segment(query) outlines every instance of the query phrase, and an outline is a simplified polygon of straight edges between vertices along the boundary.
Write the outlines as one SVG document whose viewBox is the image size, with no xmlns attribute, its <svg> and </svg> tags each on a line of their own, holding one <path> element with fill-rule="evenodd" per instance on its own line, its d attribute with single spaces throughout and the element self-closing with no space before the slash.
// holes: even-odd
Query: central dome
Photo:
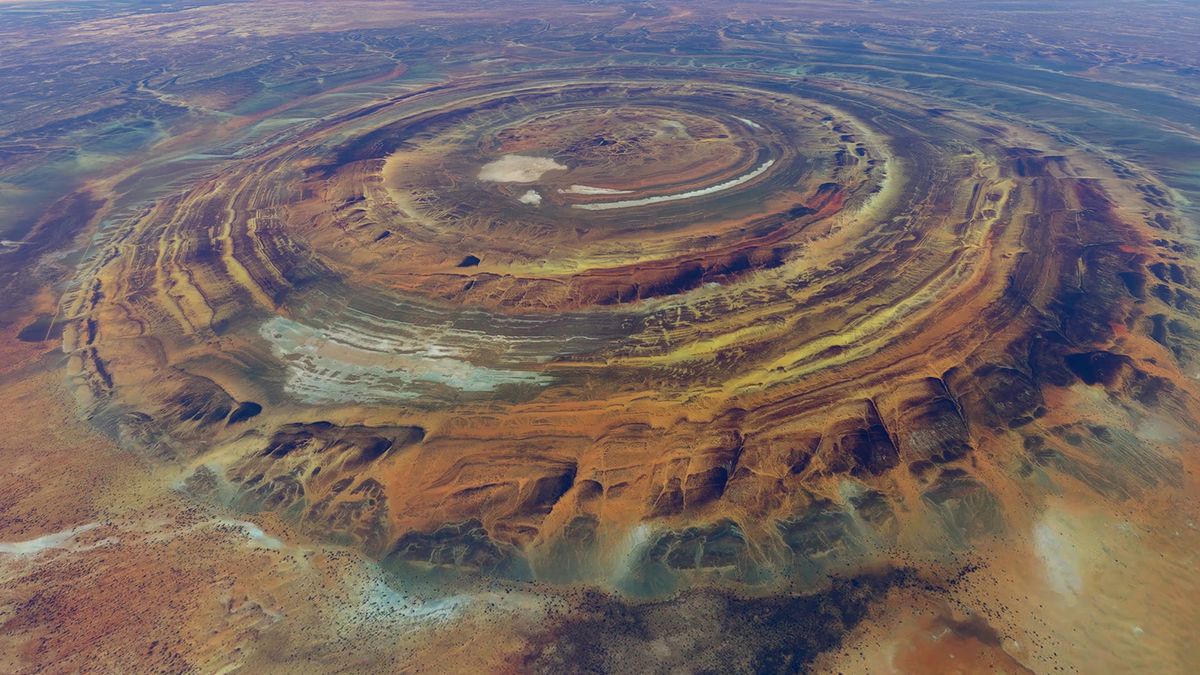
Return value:
<svg viewBox="0 0 1200 675">
<path fill-rule="evenodd" d="M 495 157 L 528 156 L 550 159 L 567 170 L 548 173 L 539 181 L 549 186 L 551 194 L 573 196 L 562 201 L 574 203 L 581 197 L 659 191 L 728 174 L 752 159 L 761 148 L 746 133 L 748 125 L 714 117 L 646 105 L 627 105 L 616 108 L 591 106 L 539 113 L 482 136 L 479 145 L 482 156 L 493 162 Z"/>
<path fill-rule="evenodd" d="M 882 181 L 884 149 L 870 147 L 857 122 L 830 104 L 790 91 L 781 94 L 765 89 L 777 83 L 677 83 L 668 79 L 616 80 L 609 82 L 572 80 L 476 83 L 454 92 L 439 91 L 397 109 L 395 119 L 359 134 L 351 124 L 330 159 L 301 188 L 302 200 L 286 205 L 294 232 L 345 276 L 374 286 L 461 304 L 529 311 L 554 311 L 674 295 L 784 264 L 815 233 L 827 232 L 845 203 L 866 201 Z"/>
</svg>

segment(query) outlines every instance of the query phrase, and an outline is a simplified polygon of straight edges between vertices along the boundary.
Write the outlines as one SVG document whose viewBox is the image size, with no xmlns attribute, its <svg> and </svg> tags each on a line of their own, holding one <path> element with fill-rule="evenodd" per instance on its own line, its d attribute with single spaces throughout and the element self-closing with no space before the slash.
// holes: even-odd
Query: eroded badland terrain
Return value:
<svg viewBox="0 0 1200 675">
<path fill-rule="evenodd" d="M 1200 171 L 1199 11 L 1188 3 L 710 2 L 302 2 L 0 3 L 0 339 L 0 669 L 9 672 L 382 672 L 1194 672 L 1200 665 L 1199 491 Z"/>
</svg>

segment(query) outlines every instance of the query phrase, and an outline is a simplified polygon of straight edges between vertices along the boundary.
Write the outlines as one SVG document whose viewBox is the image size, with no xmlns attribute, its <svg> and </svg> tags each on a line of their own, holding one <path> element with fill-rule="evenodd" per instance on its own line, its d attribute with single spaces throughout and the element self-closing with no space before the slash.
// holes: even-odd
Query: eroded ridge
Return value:
<svg viewBox="0 0 1200 675">
<path fill-rule="evenodd" d="M 1170 208 L 1152 179 L 1020 123 L 869 84 L 734 71 L 697 74 L 670 68 L 630 67 L 482 76 L 430 87 L 316 125 L 281 144 L 265 146 L 132 222 L 89 278 L 67 340 L 78 385 L 102 425 L 190 468 L 189 490 L 250 510 L 275 510 L 314 535 L 357 546 L 397 570 L 446 569 L 520 579 L 599 582 L 650 596 L 698 583 L 816 582 L 834 571 L 900 555 L 921 559 L 1003 532 L 1024 507 L 1018 477 L 1046 472 L 1124 498 L 1176 479 L 1180 464 L 1168 445 L 1140 442 L 1111 410 L 1144 420 L 1196 418 L 1190 384 L 1180 384 L 1191 334 L 1194 275 L 1170 238 Z"/>
</svg>

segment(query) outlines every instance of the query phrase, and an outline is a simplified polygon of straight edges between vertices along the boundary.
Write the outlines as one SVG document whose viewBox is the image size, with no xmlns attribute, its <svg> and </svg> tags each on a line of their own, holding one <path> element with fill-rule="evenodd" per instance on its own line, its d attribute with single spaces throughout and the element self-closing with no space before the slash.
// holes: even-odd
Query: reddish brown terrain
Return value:
<svg viewBox="0 0 1200 675">
<path fill-rule="evenodd" d="M 11 301 L 0 309 L 0 467 L 0 669 L 16 672 L 450 671 L 457 672 L 1194 672 L 1197 606 L 1200 278 L 1196 268 L 1197 56 L 1185 38 L 1200 13 L 1172 1 L 1134 12 L 1117 2 L 1029 9 L 1018 3 L 470 3 L 453 11 L 403 3 L 259 1 L 91 7 L 52 3 L 0 3 L 0 33 L 22 56 L 0 56 L 0 77 L 16 95 L 0 106 L 0 284 Z"/>
</svg>

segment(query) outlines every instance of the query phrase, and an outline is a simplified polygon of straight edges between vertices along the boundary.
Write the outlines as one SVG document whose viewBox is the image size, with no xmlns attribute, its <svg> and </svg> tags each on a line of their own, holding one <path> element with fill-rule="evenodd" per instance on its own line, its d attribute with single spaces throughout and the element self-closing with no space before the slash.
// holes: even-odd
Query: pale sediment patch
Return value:
<svg viewBox="0 0 1200 675">
<path fill-rule="evenodd" d="M 408 400 L 423 394 L 426 385 L 440 385 L 466 392 L 489 392 L 505 384 L 546 385 L 550 378 L 527 370 L 489 368 L 472 362 L 469 348 L 464 343 L 481 345 L 485 340 L 495 346 L 496 340 L 484 335 L 429 326 L 410 335 L 376 333 L 340 326 L 318 328 L 276 316 L 260 326 L 260 334 L 269 344 L 274 354 L 288 365 L 286 392 L 305 403 L 320 403 L 356 401 L 376 402 Z"/>
<path fill-rule="evenodd" d="M 559 189 L 559 192 L 563 194 L 588 195 L 606 195 L 629 194 L 633 191 L 574 184 L 564 189 Z"/>
<path fill-rule="evenodd" d="M 737 178 L 704 188 L 693 190 L 687 192 L 611 202 L 584 204 L 575 204 L 574 208 L 590 210 L 604 210 L 635 207 L 659 203 L 683 200 L 715 193 L 727 190 L 748 182 L 765 172 L 775 163 L 775 159 L 769 159 L 757 168 Z"/>
<path fill-rule="evenodd" d="M 1071 603 L 1075 601 L 1083 586 L 1082 572 L 1070 537 L 1063 532 L 1064 523 L 1058 518 L 1047 516 L 1036 522 L 1033 533 L 1035 553 L 1043 564 L 1045 576 L 1051 587 Z"/>
<path fill-rule="evenodd" d="M 0 554 L 7 554 L 23 556 L 37 554 L 47 550 L 77 548 L 69 542 L 77 535 L 99 527 L 99 523 L 89 523 L 69 529 L 28 540 L 16 542 L 0 542 Z M 84 550 L 89 547 L 78 547 Z"/>
<path fill-rule="evenodd" d="M 507 155 L 484 165 L 480 170 L 478 178 L 484 181 L 505 183 L 509 182 L 524 183 L 537 181 L 544 174 L 550 171 L 561 170 L 566 170 L 569 168 L 550 158 L 516 155 Z"/>
<path fill-rule="evenodd" d="M 607 547 L 606 563 L 610 569 L 606 577 L 612 584 L 619 586 L 631 576 L 636 569 L 637 564 L 645 553 L 646 549 L 652 544 L 657 530 L 651 526 L 644 523 L 640 523 L 630 529 Z"/>
<path fill-rule="evenodd" d="M 542 199 L 542 195 L 535 190 L 530 189 L 518 198 L 518 202 L 529 205 L 536 206 L 541 205 Z"/>
<path fill-rule="evenodd" d="M 376 628 L 383 626 L 397 634 L 433 630 L 451 630 L 462 620 L 471 620 L 483 608 L 515 621 L 537 622 L 546 616 L 550 604 L 548 595 L 512 590 L 482 590 L 465 585 L 457 589 L 451 584 L 421 592 L 414 592 L 398 579 L 392 578 L 378 565 L 368 564 L 351 571 L 352 576 L 342 582 L 354 590 L 343 609 L 334 618 L 346 630 L 356 631 L 362 629 L 364 617 Z"/>
<path fill-rule="evenodd" d="M 279 539 L 267 534 L 255 523 L 248 521 L 226 520 L 220 520 L 220 524 L 240 530 L 257 546 L 271 550 L 281 550 L 285 548 L 285 544 Z"/>
</svg>

